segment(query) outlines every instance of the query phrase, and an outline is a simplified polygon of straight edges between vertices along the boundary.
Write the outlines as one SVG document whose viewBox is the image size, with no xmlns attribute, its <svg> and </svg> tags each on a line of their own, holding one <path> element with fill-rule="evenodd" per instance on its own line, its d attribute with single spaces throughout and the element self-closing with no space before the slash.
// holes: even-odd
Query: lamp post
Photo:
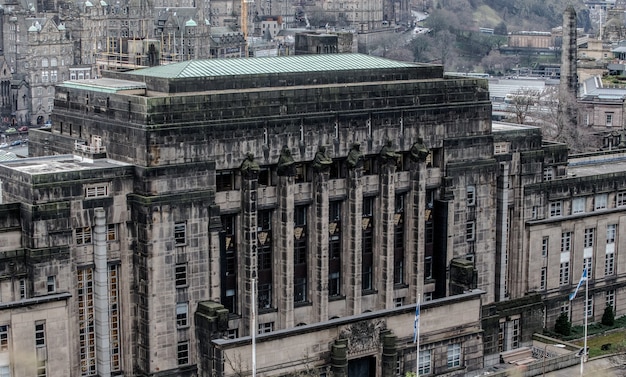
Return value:
<svg viewBox="0 0 626 377">
<path fill-rule="evenodd" d="M 563 348 L 567 347 L 563 344 L 546 344 L 544 347 L 543 353 L 542 372 L 542 376 L 545 376 L 545 367 L 547 352 L 547 347 L 551 345 L 558 348 Z"/>
</svg>

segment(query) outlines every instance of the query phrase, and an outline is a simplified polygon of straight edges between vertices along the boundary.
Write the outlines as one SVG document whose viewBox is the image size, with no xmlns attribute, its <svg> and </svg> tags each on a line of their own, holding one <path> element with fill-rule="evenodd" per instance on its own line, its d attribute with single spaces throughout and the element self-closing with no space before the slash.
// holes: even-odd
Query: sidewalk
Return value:
<svg viewBox="0 0 626 377">
<path fill-rule="evenodd" d="M 619 355 L 612 355 L 593 359 L 584 364 L 584 372 L 583 376 L 598 377 L 613 377 L 626 376 L 626 355 L 623 354 Z M 580 376 L 580 363 L 578 365 L 546 373 L 546 376 L 553 377 L 575 377 Z"/>
</svg>

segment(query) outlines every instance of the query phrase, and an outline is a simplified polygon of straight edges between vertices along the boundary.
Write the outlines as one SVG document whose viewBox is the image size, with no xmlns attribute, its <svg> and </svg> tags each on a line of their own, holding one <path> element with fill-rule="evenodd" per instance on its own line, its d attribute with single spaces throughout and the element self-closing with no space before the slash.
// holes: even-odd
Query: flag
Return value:
<svg viewBox="0 0 626 377">
<path fill-rule="evenodd" d="M 419 301 L 416 306 L 415 316 L 414 323 L 414 336 L 413 340 L 415 344 L 417 341 L 418 332 L 419 320 L 420 310 L 420 306 Z"/>
<path fill-rule="evenodd" d="M 579 289 L 583 283 L 587 278 L 587 271 L 586 267 L 583 271 L 581 278 L 574 292 L 569 295 L 569 299 L 570 301 L 574 299 Z"/>
</svg>

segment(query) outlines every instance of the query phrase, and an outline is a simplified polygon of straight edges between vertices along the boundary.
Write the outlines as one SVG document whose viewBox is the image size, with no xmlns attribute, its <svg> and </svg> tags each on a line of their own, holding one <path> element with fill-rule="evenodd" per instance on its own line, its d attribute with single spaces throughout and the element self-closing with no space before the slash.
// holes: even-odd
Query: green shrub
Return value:
<svg viewBox="0 0 626 377">
<path fill-rule="evenodd" d="M 613 326 L 615 323 L 615 319 L 613 307 L 611 305 L 607 305 L 605 308 L 602 318 L 601 323 L 606 326 Z"/>
<path fill-rule="evenodd" d="M 571 331 L 571 322 L 570 322 L 567 314 L 565 313 L 561 313 L 559 317 L 557 319 L 555 323 L 555 331 L 556 333 L 561 335 L 566 336 L 570 335 Z"/>
</svg>

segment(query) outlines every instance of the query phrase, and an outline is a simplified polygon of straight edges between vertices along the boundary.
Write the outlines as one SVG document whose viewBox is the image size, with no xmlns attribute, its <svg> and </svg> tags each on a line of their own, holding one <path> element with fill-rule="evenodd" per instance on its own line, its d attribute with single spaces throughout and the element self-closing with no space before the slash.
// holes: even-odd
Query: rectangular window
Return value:
<svg viewBox="0 0 626 377">
<path fill-rule="evenodd" d="M 107 241 L 115 241 L 118 239 L 117 232 L 117 224 L 107 224 Z"/>
<path fill-rule="evenodd" d="M 47 375 L 47 361 L 45 360 L 37 360 L 37 367 L 36 376 L 39 377 L 46 377 Z"/>
<path fill-rule="evenodd" d="M 606 113 L 605 122 L 606 127 L 612 127 L 613 115 L 613 113 Z"/>
<path fill-rule="evenodd" d="M 606 304 L 607 308 L 609 305 L 615 312 L 615 290 L 609 290 L 607 291 L 606 292 Z"/>
<path fill-rule="evenodd" d="M 550 202 L 550 217 L 558 217 L 562 215 L 562 202 L 560 201 L 556 201 L 554 202 Z"/>
<path fill-rule="evenodd" d="M 187 265 L 185 264 L 177 264 L 175 267 L 175 285 L 177 288 L 186 287 L 187 285 Z"/>
<path fill-rule="evenodd" d="M 83 376 L 91 376 L 96 374 L 95 327 L 94 285 L 93 280 L 93 270 L 90 268 L 77 270 L 77 291 L 78 313 L 79 343 L 79 351 L 81 374 Z"/>
<path fill-rule="evenodd" d="M 592 274 L 593 270 L 592 265 L 592 259 L 591 257 L 587 257 L 583 259 L 583 270 L 586 269 L 587 269 L 587 278 L 590 279 L 592 278 Z"/>
<path fill-rule="evenodd" d="M 271 284 L 258 284 L 258 307 L 261 309 L 266 309 L 271 308 L 272 300 L 272 288 Z"/>
<path fill-rule="evenodd" d="M 24 299 L 27 298 L 27 293 L 26 280 L 24 279 L 20 279 L 19 282 L 19 291 L 20 299 Z"/>
<path fill-rule="evenodd" d="M 336 297 L 341 294 L 341 266 L 342 234 L 342 201 L 329 201 L 329 222 L 328 226 L 329 236 L 328 240 L 329 252 L 329 260 L 328 264 L 329 274 L 329 296 Z"/>
<path fill-rule="evenodd" d="M 6 365 L 2 366 L 0 366 L 0 377 L 11 377 L 10 370 L 10 366 Z"/>
<path fill-rule="evenodd" d="M 87 198 L 91 198 L 104 197 L 108 196 L 108 186 L 107 184 L 103 184 L 101 185 L 89 186 L 85 186 L 84 189 L 84 197 Z"/>
<path fill-rule="evenodd" d="M 572 214 L 584 213 L 585 211 L 586 198 L 582 197 L 577 197 L 572 200 Z"/>
<path fill-rule="evenodd" d="M 585 310 L 587 314 L 588 317 L 593 317 L 593 297 L 588 297 L 588 298 L 585 305 Z"/>
<path fill-rule="evenodd" d="M 188 322 L 188 302 L 182 302 L 176 304 L 176 319 L 177 327 L 180 328 L 186 327 L 189 325 Z"/>
<path fill-rule="evenodd" d="M 9 326 L 7 325 L 0 325 L 0 351 L 7 351 L 9 347 L 9 341 L 8 343 L 9 337 Z"/>
<path fill-rule="evenodd" d="M 111 369 L 113 371 L 121 371 L 121 348 L 120 341 L 121 337 L 119 303 L 119 286 L 118 281 L 120 264 L 111 264 L 109 267 L 109 324 L 110 339 Z"/>
<path fill-rule="evenodd" d="M 308 207 L 304 205 L 294 207 L 294 293 L 294 302 L 299 303 L 307 302 L 307 289 L 308 267 L 307 259 L 308 253 L 308 236 L 307 219 Z"/>
<path fill-rule="evenodd" d="M 508 153 L 509 147 L 509 143 L 507 142 L 501 142 L 497 143 L 494 143 L 494 154 L 496 155 L 500 154 L 504 154 Z"/>
<path fill-rule="evenodd" d="M 405 282 L 404 270 L 405 262 L 405 229 L 404 231 L 405 206 L 406 194 L 399 194 L 395 196 L 395 203 L 393 223 L 394 225 L 393 235 L 394 259 L 394 270 L 393 272 L 394 284 L 399 285 Z"/>
<path fill-rule="evenodd" d="M 298 277 L 294 279 L 294 302 L 297 303 L 301 303 L 306 302 L 307 298 L 307 279 L 305 278 L 298 278 Z"/>
<path fill-rule="evenodd" d="M 544 181 L 549 181 L 553 180 L 554 176 L 554 169 L 551 167 L 545 167 L 543 173 L 543 177 Z"/>
<path fill-rule="evenodd" d="M 594 242 L 595 228 L 587 228 L 586 230 L 585 228 L 584 239 L 584 248 L 592 248 L 594 244 Z"/>
<path fill-rule="evenodd" d="M 606 209 L 607 207 L 608 198 L 607 194 L 598 194 L 595 196 L 594 205 L 594 209 L 597 210 Z"/>
<path fill-rule="evenodd" d="M 474 221 L 470 221 L 466 223 L 466 241 L 474 241 L 475 239 L 475 223 Z"/>
<path fill-rule="evenodd" d="M 432 279 L 432 257 L 430 256 L 428 256 L 424 258 L 424 279 Z"/>
<path fill-rule="evenodd" d="M 560 268 L 559 283 L 561 286 L 565 285 L 569 285 L 569 262 L 561 262 L 560 264 Z"/>
<path fill-rule="evenodd" d="M 225 170 L 223 171 L 216 171 L 215 176 L 216 174 L 216 191 L 218 192 L 234 190 L 235 188 L 235 176 L 233 172 L 229 170 Z"/>
<path fill-rule="evenodd" d="M 374 205 L 375 197 L 363 197 L 363 208 L 361 229 L 362 233 L 362 280 L 362 290 L 368 291 L 373 289 L 373 262 L 374 240 Z"/>
<path fill-rule="evenodd" d="M 268 322 L 264 323 L 259 323 L 258 326 L 258 334 L 270 333 L 270 332 L 274 331 L 274 322 Z"/>
<path fill-rule="evenodd" d="M 75 240 L 77 245 L 81 245 L 90 244 L 92 243 L 92 231 L 90 226 L 86 226 L 88 227 L 83 227 L 75 229 Z"/>
<path fill-rule="evenodd" d="M 419 352 L 419 369 L 418 374 L 421 376 L 426 375 L 431 373 L 431 350 L 425 350 Z"/>
<path fill-rule="evenodd" d="M 39 322 L 35 324 L 35 343 L 36 347 L 44 347 L 46 344 L 45 331 L 45 322 Z"/>
<path fill-rule="evenodd" d="M 179 246 L 181 245 L 185 245 L 186 243 L 186 223 L 184 222 L 176 222 L 174 228 L 174 233 L 175 245 Z"/>
<path fill-rule="evenodd" d="M 186 342 L 179 342 L 177 345 L 177 361 L 178 365 L 185 365 L 189 364 L 189 342 L 185 341 Z"/>
<path fill-rule="evenodd" d="M 56 280 L 55 276 L 49 276 L 48 275 L 46 284 L 48 293 L 54 293 L 56 290 Z"/>
<path fill-rule="evenodd" d="M 615 224 L 608 224 L 607 226 L 606 239 L 606 243 L 609 244 L 613 244 L 615 243 L 616 235 L 616 231 L 617 225 Z"/>
<path fill-rule="evenodd" d="M 616 195 L 616 207 L 626 206 L 626 192 L 618 192 Z"/>
<path fill-rule="evenodd" d="M 447 367 L 450 368 L 459 367 L 461 364 L 461 348 L 460 344 L 451 344 L 453 345 L 448 345 L 447 350 Z"/>
<path fill-rule="evenodd" d="M 540 282 L 540 290 L 546 290 L 547 274 L 547 267 L 542 267 L 541 271 Z"/>
<path fill-rule="evenodd" d="M 469 206 L 474 206 L 476 203 L 476 190 L 475 186 L 471 185 L 469 186 L 467 186 L 466 195 L 466 199 L 468 207 Z"/>
<path fill-rule="evenodd" d="M 340 296 L 341 292 L 340 287 L 340 272 L 333 272 L 329 274 L 329 296 L 331 297 L 335 297 Z"/>
<path fill-rule="evenodd" d="M 614 252 L 609 252 L 608 249 L 605 255 L 605 276 L 610 276 L 614 274 L 615 270 L 614 266 L 615 262 Z"/>
<path fill-rule="evenodd" d="M 561 253 L 569 253 L 571 250 L 571 237 L 572 233 L 570 232 L 564 232 L 562 233 L 561 242 Z"/>
</svg>

